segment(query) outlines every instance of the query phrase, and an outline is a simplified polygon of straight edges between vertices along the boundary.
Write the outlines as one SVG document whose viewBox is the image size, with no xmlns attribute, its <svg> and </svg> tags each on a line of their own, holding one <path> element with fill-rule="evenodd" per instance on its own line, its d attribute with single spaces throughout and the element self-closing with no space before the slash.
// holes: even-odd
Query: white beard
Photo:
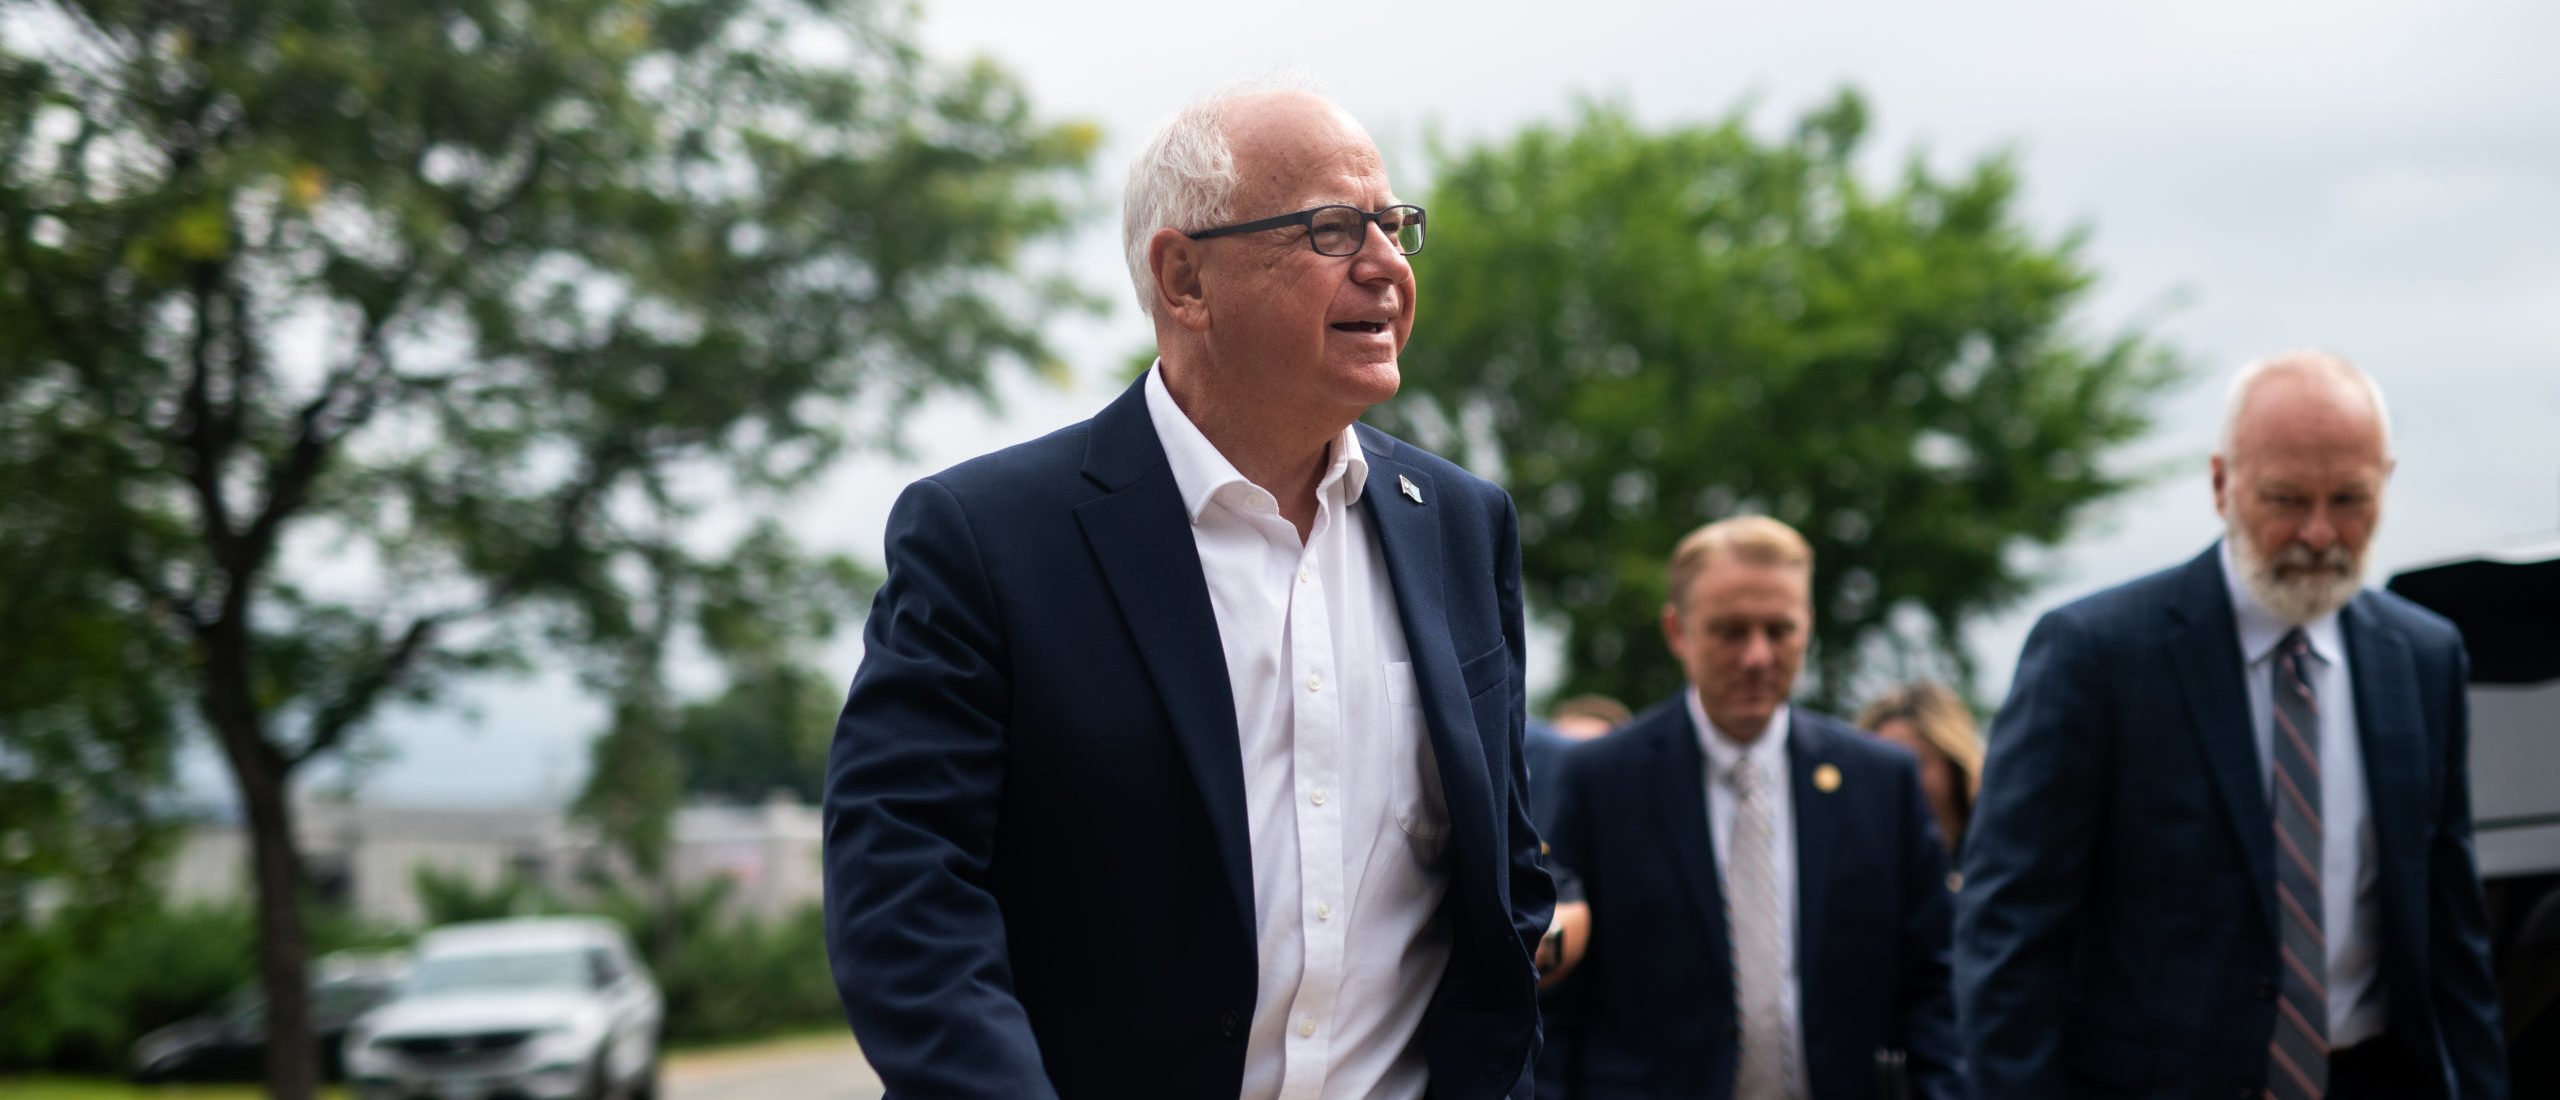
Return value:
<svg viewBox="0 0 2560 1100">
<path fill-rule="evenodd" d="M 2316 553 L 2300 543 L 2289 544 L 2271 559 L 2261 556 L 2253 541 L 2234 523 L 2228 523 L 2227 538 L 2244 587 L 2263 608 L 2294 625 L 2304 625 L 2341 609 L 2361 588 L 2364 562 L 2340 543 Z M 2279 576 L 2278 568 L 2296 570 L 2292 577 Z"/>
</svg>

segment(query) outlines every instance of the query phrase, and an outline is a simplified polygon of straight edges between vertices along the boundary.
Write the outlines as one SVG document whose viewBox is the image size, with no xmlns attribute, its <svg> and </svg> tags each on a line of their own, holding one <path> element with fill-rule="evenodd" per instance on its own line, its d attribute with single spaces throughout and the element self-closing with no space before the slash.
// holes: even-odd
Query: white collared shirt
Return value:
<svg viewBox="0 0 2560 1100">
<path fill-rule="evenodd" d="M 1318 485 L 1319 511 L 1303 543 L 1271 493 L 1245 479 L 1173 402 L 1158 363 L 1145 380 L 1148 408 L 1190 521 L 1218 626 L 1236 709 L 1252 861 L 1259 979 L 1245 1057 L 1242 1100 L 1419 1100 L 1428 1086 L 1428 1067 L 1414 1036 L 1451 955 L 1449 932 L 1433 919 L 1448 886 L 1448 816 L 1382 551 L 1360 506 L 1369 466 L 1350 427 L 1331 446 L 1331 463 Z"/>
<path fill-rule="evenodd" d="M 2348 659 L 2339 615 L 2334 612 L 2301 626 L 2315 658 L 2307 671 L 2317 703 L 2321 791 L 2323 932 L 2327 947 L 2330 1046 L 2339 1050 L 2383 1033 L 2388 1023 L 2380 956 L 2382 923 L 2377 842 L 2372 824 Z M 2220 545 L 2221 565 L 2234 610 L 2260 774 L 2270 806 L 2273 798 L 2273 710 L 2271 682 L 2275 648 L 2296 626 L 2261 606 L 2242 584 L 2228 539 Z"/>
<path fill-rule="evenodd" d="M 1773 886 L 1778 896 L 1780 945 L 1783 956 L 1783 1010 L 1794 1035 L 1791 1048 L 1799 1055 L 1792 1080 L 1810 1081 L 1802 1056 L 1804 1048 L 1797 943 L 1799 903 L 1797 885 L 1797 833 L 1793 804 L 1793 779 L 1788 753 L 1792 708 L 1781 703 L 1760 738 L 1746 745 L 1731 738 L 1708 718 L 1698 689 L 1692 686 L 1685 695 L 1687 708 L 1705 756 L 1709 823 L 1720 888 L 1731 859 L 1737 793 L 1727 777 L 1736 763 L 1747 755 L 1753 760 L 1766 787 L 1773 819 L 1771 828 Z"/>
</svg>

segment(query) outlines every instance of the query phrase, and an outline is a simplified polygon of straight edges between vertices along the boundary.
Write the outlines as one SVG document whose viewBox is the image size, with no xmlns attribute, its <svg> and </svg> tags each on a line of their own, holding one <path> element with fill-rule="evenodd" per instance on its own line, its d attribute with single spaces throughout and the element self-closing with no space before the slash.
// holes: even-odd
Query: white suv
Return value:
<svg viewBox="0 0 2560 1100">
<path fill-rule="evenodd" d="M 345 1048 L 349 1082 L 358 1100 L 648 1100 L 656 1095 L 662 1004 L 660 992 L 618 926 L 598 917 L 553 917 L 455 924 L 431 930 L 416 943 L 413 969 L 397 997 L 362 1017 L 350 1030 Z"/>
</svg>

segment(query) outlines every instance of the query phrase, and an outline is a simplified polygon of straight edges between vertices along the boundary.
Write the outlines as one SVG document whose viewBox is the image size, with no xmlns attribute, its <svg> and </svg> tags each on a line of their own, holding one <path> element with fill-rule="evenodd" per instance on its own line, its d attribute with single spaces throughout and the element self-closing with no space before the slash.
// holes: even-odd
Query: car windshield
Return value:
<svg viewBox="0 0 2560 1100">
<path fill-rule="evenodd" d="M 421 958 L 409 979 L 406 991 L 412 994 L 432 994 L 466 990 L 581 989 L 588 985 L 588 970 L 582 954 L 571 949 L 506 953 L 480 953 Z"/>
</svg>

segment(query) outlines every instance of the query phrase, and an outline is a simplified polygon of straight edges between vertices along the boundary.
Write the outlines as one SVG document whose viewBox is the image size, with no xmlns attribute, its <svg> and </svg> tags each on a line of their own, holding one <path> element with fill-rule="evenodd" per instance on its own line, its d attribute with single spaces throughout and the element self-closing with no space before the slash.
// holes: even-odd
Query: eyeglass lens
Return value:
<svg viewBox="0 0 2560 1100">
<path fill-rule="evenodd" d="M 1311 218 L 1309 230 L 1316 252 L 1332 256 L 1354 255 L 1364 243 L 1368 218 L 1366 213 L 1348 205 L 1322 207 Z M 1400 252 L 1411 256 L 1422 247 L 1423 223 L 1416 207 L 1400 205 L 1387 208 L 1379 213 L 1377 220 Z"/>
</svg>

